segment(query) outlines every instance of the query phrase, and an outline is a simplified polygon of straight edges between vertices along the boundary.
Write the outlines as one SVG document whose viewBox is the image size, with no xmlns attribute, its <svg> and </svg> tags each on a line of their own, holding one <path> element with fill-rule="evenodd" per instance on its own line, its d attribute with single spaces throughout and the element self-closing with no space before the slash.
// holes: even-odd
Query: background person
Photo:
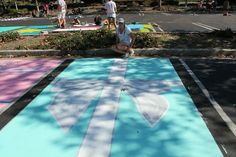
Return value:
<svg viewBox="0 0 236 157">
<path fill-rule="evenodd" d="M 223 16 L 228 16 L 228 11 L 230 7 L 229 4 L 229 0 L 225 0 L 223 4 Z"/>
<path fill-rule="evenodd" d="M 94 23 L 98 26 L 101 26 L 102 24 L 102 17 L 100 15 L 96 15 L 94 19 Z"/>
<path fill-rule="evenodd" d="M 105 4 L 106 13 L 107 13 L 108 23 L 108 27 L 109 31 L 111 28 L 111 24 L 113 24 L 116 29 L 116 14 L 117 10 L 116 3 L 114 1 L 110 0 Z"/>
<path fill-rule="evenodd" d="M 131 30 L 128 26 L 127 27 L 123 18 L 120 18 L 118 22 L 118 28 L 116 30 L 116 45 L 112 48 L 115 52 L 120 53 L 126 55 L 123 57 L 129 57 L 127 56 L 132 55 L 134 54 L 134 50 L 132 48 L 134 41 L 134 37 Z"/>
<path fill-rule="evenodd" d="M 58 27 L 61 28 L 65 28 L 66 22 L 66 18 L 65 20 L 66 16 L 66 7 L 67 9 L 66 2 L 63 0 L 57 0 L 58 6 L 57 11 L 58 9 Z"/>
</svg>

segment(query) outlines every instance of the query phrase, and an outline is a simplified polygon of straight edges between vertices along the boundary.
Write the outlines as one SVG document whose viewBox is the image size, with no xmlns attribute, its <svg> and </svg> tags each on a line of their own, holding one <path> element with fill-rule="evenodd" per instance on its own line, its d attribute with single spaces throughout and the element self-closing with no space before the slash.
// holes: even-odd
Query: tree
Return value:
<svg viewBox="0 0 236 157">
<path fill-rule="evenodd" d="M 5 0 L 1 0 L 2 5 L 4 10 L 8 9 L 7 8 Z"/>
</svg>

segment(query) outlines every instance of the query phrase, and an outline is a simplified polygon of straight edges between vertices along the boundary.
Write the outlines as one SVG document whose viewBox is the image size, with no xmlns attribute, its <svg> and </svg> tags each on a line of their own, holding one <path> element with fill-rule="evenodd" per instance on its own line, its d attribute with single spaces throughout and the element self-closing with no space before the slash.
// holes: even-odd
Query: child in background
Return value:
<svg viewBox="0 0 236 157">
<path fill-rule="evenodd" d="M 94 22 L 97 26 L 101 26 L 102 24 L 102 19 L 100 15 L 97 15 L 96 17 L 95 15 Z"/>
</svg>

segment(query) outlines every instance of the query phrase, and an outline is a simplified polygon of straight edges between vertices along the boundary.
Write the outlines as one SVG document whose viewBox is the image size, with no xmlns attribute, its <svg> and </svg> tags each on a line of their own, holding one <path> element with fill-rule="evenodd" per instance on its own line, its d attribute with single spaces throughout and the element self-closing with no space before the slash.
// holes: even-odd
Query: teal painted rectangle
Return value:
<svg viewBox="0 0 236 157">
<path fill-rule="evenodd" d="M 169 103 L 169 109 L 163 117 L 152 128 L 148 123 L 137 107 L 133 98 L 128 92 L 123 92 L 120 99 L 120 105 L 113 137 L 110 157 L 125 157 L 129 156 L 136 157 L 210 157 L 223 157 L 223 156 L 206 125 L 197 110 L 192 100 L 183 85 L 181 86 L 174 86 L 168 90 L 161 89 L 159 94 L 167 99 Z M 144 82 L 150 80 L 167 81 L 165 80 L 181 81 L 170 62 L 168 59 L 150 59 L 129 59 L 128 69 L 126 75 L 126 79 L 131 80 L 143 80 Z"/>
<path fill-rule="evenodd" d="M 127 26 L 131 29 L 140 29 L 144 28 L 144 25 L 142 24 L 130 24 Z"/>
<path fill-rule="evenodd" d="M 5 27 L 0 27 L 0 32 L 5 32 L 12 31 L 25 27 L 23 26 L 7 26 Z"/>
<path fill-rule="evenodd" d="M 98 102 L 99 95 L 95 100 L 94 99 L 73 127 L 67 132 L 62 129 L 54 116 L 49 112 L 49 107 L 53 102 L 56 92 L 53 88 L 56 81 L 59 80 L 63 81 L 72 79 L 73 80 L 79 79 L 86 80 L 92 80 L 96 79 L 103 80 L 107 79 L 111 66 L 113 62 L 113 59 L 106 59 L 93 58 L 89 59 L 78 59 L 73 62 L 50 84 L 21 112 L 3 128 L 0 132 L 0 157 L 15 157 L 13 156 L 23 157 L 76 157 L 81 143 L 86 132 L 89 123 Z"/>
<path fill-rule="evenodd" d="M 71 66 L 70 66 L 57 78 L 61 79 L 61 78 L 80 79 L 91 79 L 102 80 L 107 79 L 107 75 L 109 74 L 111 66 L 113 63 L 114 62 L 113 59 L 109 59 L 93 58 L 87 58 L 85 59 L 79 59 L 78 61 L 71 63 Z M 73 73 L 71 72 L 73 69 Z M 76 67 L 78 68 L 73 68 Z"/>
<path fill-rule="evenodd" d="M 109 157 L 200 157 L 221 157 L 223 156 L 206 125 L 199 114 L 191 98 L 182 84 L 179 86 L 175 86 L 166 90 L 161 89 L 159 94 L 167 99 L 170 105 L 169 109 L 159 122 L 157 122 L 152 128 L 140 113 L 131 95 L 126 91 L 122 91 L 114 129 L 111 150 Z M 83 80 L 107 80 L 114 61 L 113 59 L 91 58 L 85 58 L 83 59 L 78 59 L 73 62 L 51 83 L 21 112 L 0 131 L 0 156 L 7 157 L 17 156 L 22 157 L 76 157 L 81 145 L 94 111 L 97 109 L 96 106 L 99 101 L 99 95 L 92 101 L 79 119 L 67 133 L 62 129 L 57 120 L 48 109 L 52 104 L 57 92 L 54 88 L 55 82 L 60 81 L 72 80 L 76 82 Z M 144 58 L 139 59 L 129 59 L 128 68 L 125 79 L 129 81 L 141 80 L 145 82 L 157 80 L 161 82 L 166 80 L 180 82 L 181 81 L 168 59 Z M 66 93 L 70 94 L 71 91 L 62 91 Z M 67 100 L 66 104 L 72 100 Z M 93 155 L 96 156 L 96 151 Z"/>
</svg>

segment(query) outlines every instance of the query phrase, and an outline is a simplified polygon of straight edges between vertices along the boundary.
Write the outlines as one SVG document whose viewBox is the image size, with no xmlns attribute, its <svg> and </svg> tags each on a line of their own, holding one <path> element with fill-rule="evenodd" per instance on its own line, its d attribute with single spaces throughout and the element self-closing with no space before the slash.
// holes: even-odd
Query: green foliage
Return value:
<svg viewBox="0 0 236 157">
<path fill-rule="evenodd" d="M 85 31 L 74 33 L 66 33 L 60 34 L 46 38 L 44 46 L 46 46 L 49 48 L 54 48 L 62 50 L 70 51 L 71 50 L 82 50 L 98 48 L 108 48 L 115 44 L 116 38 L 114 33 L 105 29 L 100 29 L 102 30 L 90 31 Z M 144 33 L 135 33 L 135 42 L 133 47 L 136 48 L 145 48 L 158 47 L 158 43 L 160 42 L 157 37 L 152 36 L 152 34 Z"/>
<path fill-rule="evenodd" d="M 135 36 L 135 40 L 134 47 L 137 48 L 144 48 L 157 47 L 158 43 L 158 42 L 157 38 L 152 36 L 151 34 L 145 33 L 136 33 Z"/>
<path fill-rule="evenodd" d="M 3 32 L 5 33 L 0 33 L 0 42 L 6 42 L 18 40 L 21 36 L 20 35 L 18 32 Z"/>
<path fill-rule="evenodd" d="M 65 33 L 54 36 L 48 37 L 46 40 L 48 41 L 48 45 L 58 49 L 65 50 L 84 50 L 94 48 L 102 48 L 109 47 L 114 44 L 115 44 L 115 34 L 110 31 L 103 29 L 99 30 L 93 31 L 85 31 L 73 33 Z"/>
</svg>

